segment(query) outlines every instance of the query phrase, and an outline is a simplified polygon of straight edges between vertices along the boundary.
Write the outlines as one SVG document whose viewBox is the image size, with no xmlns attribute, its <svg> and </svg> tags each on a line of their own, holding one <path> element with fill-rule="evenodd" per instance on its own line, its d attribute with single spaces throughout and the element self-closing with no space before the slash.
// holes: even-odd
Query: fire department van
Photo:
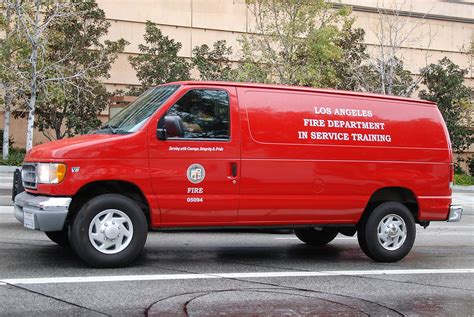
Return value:
<svg viewBox="0 0 474 317">
<path fill-rule="evenodd" d="M 359 244 L 364 253 L 375 261 L 394 262 L 406 256 L 414 245 L 416 224 L 426 227 L 432 221 L 460 221 L 462 207 L 451 205 L 453 175 L 452 154 L 447 129 L 435 104 L 420 100 L 341 91 L 269 85 L 217 82 L 178 82 L 152 87 L 95 133 L 35 146 L 27 155 L 22 167 L 21 180 L 25 190 L 15 196 L 15 216 L 26 228 L 44 231 L 51 240 L 61 245 L 68 245 L 88 264 L 95 267 L 115 267 L 130 264 L 141 252 L 150 229 L 223 228 L 292 228 L 299 239 L 308 245 L 319 246 L 327 244 L 339 234 L 351 236 L 357 234 Z"/>
</svg>

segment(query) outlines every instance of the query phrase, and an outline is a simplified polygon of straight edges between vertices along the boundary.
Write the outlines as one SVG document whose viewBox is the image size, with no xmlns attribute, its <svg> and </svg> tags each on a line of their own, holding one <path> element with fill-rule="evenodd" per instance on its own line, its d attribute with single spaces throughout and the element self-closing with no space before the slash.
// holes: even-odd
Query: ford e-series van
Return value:
<svg viewBox="0 0 474 317">
<path fill-rule="evenodd" d="M 310 245 L 325 245 L 339 234 L 352 236 L 357 233 L 358 241 L 365 254 L 376 261 L 393 262 L 405 257 L 415 241 L 415 223 L 425 227 L 432 221 L 460 221 L 462 207 L 451 205 L 453 171 L 451 147 L 445 124 L 435 104 L 420 100 L 341 91 L 269 85 L 217 82 L 175 82 L 151 88 L 95 133 L 35 146 L 26 156 L 21 175 L 24 190 L 15 197 L 15 216 L 26 228 L 44 231 L 50 239 L 62 245 L 69 245 L 88 264 L 95 267 L 123 266 L 132 262 L 141 252 L 150 229 L 177 228 L 292 228 L 299 239 Z"/>
</svg>

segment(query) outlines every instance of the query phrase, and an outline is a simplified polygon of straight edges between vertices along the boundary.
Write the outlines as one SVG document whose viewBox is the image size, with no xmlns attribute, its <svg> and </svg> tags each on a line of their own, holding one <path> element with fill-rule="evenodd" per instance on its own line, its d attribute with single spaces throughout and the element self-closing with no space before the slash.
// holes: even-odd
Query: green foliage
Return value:
<svg viewBox="0 0 474 317">
<path fill-rule="evenodd" d="M 15 166 L 21 166 L 23 162 L 26 151 L 23 149 L 14 148 L 10 148 L 9 152 L 9 156 L 7 160 L 5 160 L 0 158 L 0 165 Z"/>
<path fill-rule="evenodd" d="M 234 76 L 230 57 L 232 54 L 232 47 L 228 46 L 225 40 L 221 40 L 214 43 L 212 50 L 206 43 L 200 46 L 196 46 L 193 50 L 192 64 L 199 71 L 201 80 L 224 81 L 232 80 Z"/>
<path fill-rule="evenodd" d="M 104 78 L 108 78 L 111 66 L 117 57 L 117 53 L 122 51 L 127 43 L 125 40 L 111 41 L 100 41 L 108 32 L 111 23 L 106 20 L 104 11 L 99 8 L 95 0 L 71 0 L 70 5 L 71 14 L 54 20 L 48 27 L 48 41 L 46 59 L 48 63 L 47 69 L 47 78 L 39 90 L 36 112 L 38 117 L 37 126 L 49 140 L 85 133 L 98 127 L 101 123 L 97 116 L 106 108 L 110 96 L 102 82 Z M 47 11 L 46 18 L 55 12 Z M 49 80 L 56 77 L 60 80 Z"/>
<path fill-rule="evenodd" d="M 2 7 L 0 3 L 0 33 L 2 34 L 0 37 L 0 89 L 3 96 L 0 97 L 0 105 L 8 107 L 12 110 L 24 101 L 28 92 L 18 72 L 25 70 L 26 66 L 24 62 L 30 56 L 30 51 L 25 38 L 19 33 L 18 22 L 14 13 L 13 8 L 11 3 L 4 2 Z M 7 89 L 10 93 L 8 97 L 6 95 Z M 5 104 L 7 100 L 9 99 L 9 105 Z"/>
<path fill-rule="evenodd" d="M 342 55 L 340 59 L 335 61 L 334 66 L 337 81 L 335 88 L 344 90 L 355 91 L 362 91 L 366 85 L 366 75 L 369 70 L 365 63 L 369 56 L 366 50 L 366 44 L 364 43 L 365 31 L 361 28 L 353 28 L 354 19 L 347 19 L 344 23 L 339 37 L 336 43 L 338 47 L 342 50 Z"/>
<path fill-rule="evenodd" d="M 474 156 L 471 156 L 467 161 L 468 170 L 470 175 L 473 176 L 474 176 Z"/>
<path fill-rule="evenodd" d="M 471 90 L 464 85 L 464 75 L 467 74 L 467 70 L 461 69 L 449 59 L 445 57 L 436 64 L 432 64 L 421 70 L 424 75 L 422 83 L 426 85 L 426 89 L 421 90 L 419 94 L 420 98 L 426 100 L 436 102 L 441 113 L 446 123 L 454 152 L 459 153 L 467 149 L 473 142 L 473 135 L 470 127 L 471 115 L 473 108 L 471 97 Z"/>
<path fill-rule="evenodd" d="M 266 81 L 284 84 L 324 87 L 334 87 L 338 82 L 335 62 L 341 60 L 343 52 L 337 43 L 341 35 L 341 28 L 351 12 L 345 7 L 338 9 L 333 8 L 331 4 L 322 0 L 254 0 L 247 2 L 255 17 L 256 35 L 251 35 L 243 38 L 243 63 L 238 69 L 237 79 L 252 78 L 252 73 L 256 71 L 256 78 Z"/>
<path fill-rule="evenodd" d="M 240 82 L 265 83 L 271 83 L 270 76 L 271 70 L 269 65 L 264 63 L 264 61 L 260 58 L 253 56 L 251 44 L 248 38 L 244 37 L 239 39 L 243 56 L 237 69 L 234 70 L 234 80 Z"/>
<path fill-rule="evenodd" d="M 299 49 L 302 49 L 297 53 L 297 57 L 304 61 L 305 65 L 301 65 L 295 75 L 295 80 L 294 84 L 306 86 L 321 87 L 335 87 L 337 82 L 336 70 L 334 64 L 342 58 L 343 52 L 341 48 L 337 45 L 337 41 L 340 35 L 340 30 L 334 25 L 329 25 L 311 31 L 306 38 L 307 43 Z"/>
<path fill-rule="evenodd" d="M 410 96 L 413 90 L 417 88 L 410 71 L 405 69 L 404 62 L 396 57 L 394 57 L 388 61 L 383 61 L 379 59 L 376 60 L 375 64 L 367 65 L 363 71 L 365 84 L 364 85 L 367 91 L 375 93 L 399 96 Z"/>
<path fill-rule="evenodd" d="M 466 174 L 455 174 L 454 177 L 454 184 L 456 185 L 469 186 L 474 185 L 474 177 Z"/>
<path fill-rule="evenodd" d="M 177 56 L 183 44 L 164 35 L 154 22 L 146 21 L 146 31 L 144 37 L 146 44 L 139 44 L 140 55 L 129 57 L 130 63 L 135 70 L 142 87 L 136 87 L 131 89 L 131 93 L 137 95 L 151 86 L 154 86 L 168 82 L 186 80 L 190 79 L 190 72 L 191 66 L 184 57 Z"/>
<path fill-rule="evenodd" d="M 469 157 L 466 161 L 467 167 L 467 169 L 469 173 L 469 175 L 474 176 L 474 156 Z"/>
<path fill-rule="evenodd" d="M 0 17 L 0 48 L 0 90 L 2 95 L 0 97 L 0 104 L 2 107 L 4 120 L 2 134 L 2 152 L 2 156 L 5 160 L 9 157 L 9 149 L 12 144 L 12 139 L 9 137 L 10 133 L 10 125 L 12 113 L 18 105 L 25 97 L 23 82 L 17 72 L 24 54 L 27 53 L 25 41 L 19 35 L 16 25 L 18 22 L 14 17 L 14 8 L 11 2 L 3 1 L 0 5 L 1 14 Z M 3 139 L 3 130 L 9 136 Z"/>
</svg>

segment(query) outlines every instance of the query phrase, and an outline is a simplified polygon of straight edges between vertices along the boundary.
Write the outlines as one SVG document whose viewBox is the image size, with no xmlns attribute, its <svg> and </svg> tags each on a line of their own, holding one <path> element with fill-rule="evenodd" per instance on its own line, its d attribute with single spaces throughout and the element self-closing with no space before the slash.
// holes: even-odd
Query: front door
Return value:
<svg viewBox="0 0 474 317">
<path fill-rule="evenodd" d="M 168 108 L 165 114 L 161 116 L 157 127 L 161 130 L 160 139 L 150 132 L 149 153 L 152 184 L 161 212 L 161 224 L 168 226 L 200 226 L 224 224 L 230 224 L 236 221 L 238 206 L 240 162 L 240 141 L 238 107 L 235 88 L 231 87 L 220 88 L 205 88 L 198 87 L 187 89 L 175 103 Z"/>
</svg>

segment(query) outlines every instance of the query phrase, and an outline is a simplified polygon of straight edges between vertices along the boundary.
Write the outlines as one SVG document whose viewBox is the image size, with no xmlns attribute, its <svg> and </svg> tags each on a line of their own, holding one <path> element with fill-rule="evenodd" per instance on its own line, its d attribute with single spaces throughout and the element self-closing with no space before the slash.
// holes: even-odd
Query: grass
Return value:
<svg viewBox="0 0 474 317">
<path fill-rule="evenodd" d="M 24 149 L 10 148 L 9 158 L 6 160 L 1 159 L 1 154 L 0 157 L 0 165 L 17 166 L 21 166 L 24 159 L 25 154 L 25 150 Z"/>
<path fill-rule="evenodd" d="M 474 185 L 474 177 L 464 174 L 455 174 L 454 179 L 454 181 L 455 185 L 459 185 L 466 186 Z"/>
</svg>

